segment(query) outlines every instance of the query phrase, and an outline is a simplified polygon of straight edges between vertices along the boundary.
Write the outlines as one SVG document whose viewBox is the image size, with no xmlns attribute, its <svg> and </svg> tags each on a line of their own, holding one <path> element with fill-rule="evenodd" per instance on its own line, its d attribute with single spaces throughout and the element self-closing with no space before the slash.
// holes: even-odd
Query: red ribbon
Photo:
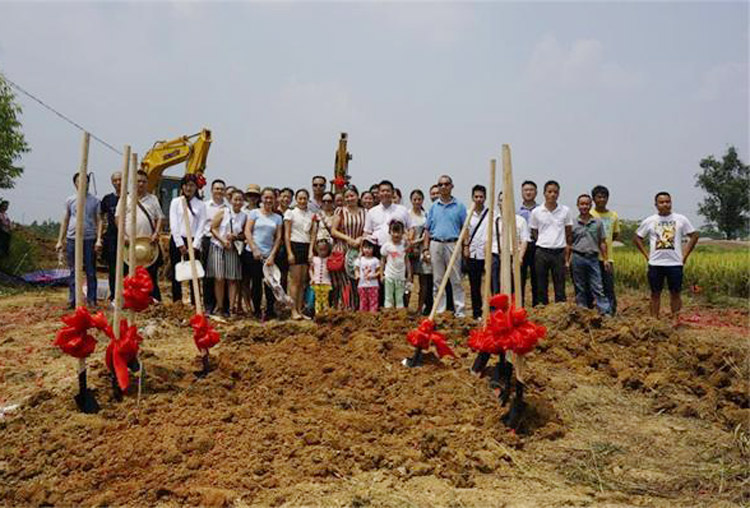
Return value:
<svg viewBox="0 0 750 508">
<path fill-rule="evenodd" d="M 434 331 L 434 322 L 429 319 L 423 319 L 417 329 L 408 332 L 407 339 L 410 344 L 419 349 L 428 349 L 431 343 L 435 344 L 436 350 L 440 358 L 447 356 L 456 356 L 451 348 L 447 345 L 445 335 Z"/>
<path fill-rule="evenodd" d="M 56 337 L 53 344 L 57 346 L 65 353 L 77 358 L 85 358 L 91 354 L 95 349 L 97 341 L 93 336 L 87 333 L 90 328 L 95 328 L 106 332 L 108 325 L 107 319 L 102 311 L 92 316 L 86 307 L 82 306 L 75 309 L 74 313 L 66 315 L 61 318 L 65 326 L 56 333 Z"/>
<path fill-rule="evenodd" d="M 498 310 L 491 313 L 486 326 L 471 331 L 468 346 L 474 350 L 491 354 L 499 354 L 505 351 L 511 351 L 522 356 L 533 350 L 540 339 L 546 335 L 546 327 L 528 321 L 527 311 L 523 308 L 517 308 L 510 304 L 509 295 L 499 294 L 493 296 L 490 301 L 490 305 Z"/>
<path fill-rule="evenodd" d="M 153 283 L 147 270 L 142 266 L 137 266 L 134 273 L 124 278 L 123 283 L 124 287 L 123 291 L 124 309 L 132 309 L 138 312 L 145 310 L 153 300 L 151 294 L 153 290 Z"/>
<path fill-rule="evenodd" d="M 347 183 L 345 178 L 341 176 L 336 176 L 332 181 L 332 182 L 337 189 L 339 189 L 343 188 L 346 184 Z"/>
<path fill-rule="evenodd" d="M 137 357 L 140 342 L 142 338 L 138 333 L 136 326 L 129 326 L 127 320 L 124 319 L 120 321 L 120 338 L 116 341 L 112 328 L 108 326 L 107 333 L 111 340 L 107 348 L 105 360 L 108 369 L 115 374 L 119 387 L 123 392 L 127 389 L 129 382 L 129 378 L 128 363 Z"/>
<path fill-rule="evenodd" d="M 198 189 L 202 189 L 206 184 L 206 180 L 204 175 L 200 172 L 195 178 L 195 182 Z"/>
<path fill-rule="evenodd" d="M 194 332 L 194 341 L 198 349 L 202 351 L 207 350 L 219 343 L 220 339 L 219 333 L 214 330 L 207 319 L 203 314 L 195 314 L 190 320 L 190 324 L 193 328 Z"/>
</svg>

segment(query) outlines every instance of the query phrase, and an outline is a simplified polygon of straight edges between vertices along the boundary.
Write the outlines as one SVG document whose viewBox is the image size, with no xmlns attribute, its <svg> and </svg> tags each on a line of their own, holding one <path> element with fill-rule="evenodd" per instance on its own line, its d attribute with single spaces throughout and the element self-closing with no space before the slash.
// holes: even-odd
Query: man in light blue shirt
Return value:
<svg viewBox="0 0 750 508">
<path fill-rule="evenodd" d="M 102 251 L 102 224 L 99 212 L 100 206 L 100 199 L 88 193 L 88 176 L 85 184 L 87 188 L 84 204 L 84 236 L 83 240 L 84 268 L 86 275 L 87 293 L 86 297 L 88 306 L 95 308 L 97 303 L 96 254 Z M 68 308 L 73 309 L 75 305 L 75 248 L 77 201 L 77 194 L 73 194 L 66 199 L 65 206 L 65 214 L 61 223 L 58 241 L 55 249 L 61 252 L 64 246 L 71 274 L 69 284 Z M 78 172 L 73 177 L 74 186 L 78 189 Z M 66 243 L 62 245 L 65 237 Z"/>
<path fill-rule="evenodd" d="M 450 176 L 444 175 L 438 179 L 438 184 L 440 196 L 433 204 L 428 212 L 425 227 L 424 247 L 426 259 L 431 262 L 433 270 L 433 291 L 436 295 L 447 268 L 448 263 L 451 257 L 467 215 L 466 205 L 455 200 L 452 194 L 453 184 Z M 450 273 L 450 281 L 452 286 L 455 306 L 455 316 L 464 317 L 465 298 L 461 280 L 460 264 L 454 264 Z M 444 312 L 446 308 L 446 295 L 443 293 L 438 304 L 438 312 Z"/>
</svg>

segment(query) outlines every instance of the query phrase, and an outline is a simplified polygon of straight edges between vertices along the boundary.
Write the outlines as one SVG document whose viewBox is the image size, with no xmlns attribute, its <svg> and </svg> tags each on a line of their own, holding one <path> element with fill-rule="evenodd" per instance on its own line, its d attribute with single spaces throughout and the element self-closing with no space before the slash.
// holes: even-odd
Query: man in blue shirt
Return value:
<svg viewBox="0 0 750 508">
<path fill-rule="evenodd" d="M 433 293 L 436 295 L 441 282 L 445 274 L 450 257 L 457 246 L 457 241 L 466 218 L 467 212 L 465 205 L 455 200 L 452 194 L 453 184 L 450 176 L 444 175 L 438 179 L 438 184 L 440 196 L 433 204 L 428 213 L 425 225 L 425 236 L 424 240 L 425 256 L 432 264 L 433 272 Z M 455 316 L 464 317 L 465 298 L 461 280 L 460 264 L 454 264 L 450 274 L 450 281 L 452 286 L 455 306 Z M 444 312 L 446 308 L 446 297 L 443 293 L 438 304 L 438 312 Z"/>
</svg>

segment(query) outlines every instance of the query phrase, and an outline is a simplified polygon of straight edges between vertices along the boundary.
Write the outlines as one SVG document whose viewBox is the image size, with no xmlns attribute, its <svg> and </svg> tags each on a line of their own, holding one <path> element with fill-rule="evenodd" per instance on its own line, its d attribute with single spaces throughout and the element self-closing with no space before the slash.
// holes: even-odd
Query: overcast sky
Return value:
<svg viewBox="0 0 750 508">
<path fill-rule="evenodd" d="M 208 159 L 208 179 L 219 176 L 236 185 L 307 186 L 313 173 L 331 174 L 338 133 L 349 132 L 353 182 L 361 188 L 386 177 L 406 192 L 417 186 L 425 190 L 443 173 L 454 175 L 457 195 L 467 201 L 470 186 L 487 182 L 488 159 L 499 156 L 502 143 L 511 144 L 515 181 L 558 179 L 562 185 L 562 202 L 572 206 L 577 195 L 600 183 L 610 187 L 612 208 L 628 219 L 652 214 L 654 192 L 672 191 L 675 209 L 701 224 L 695 212 L 702 193 L 693 186 L 699 159 L 709 154 L 721 155 L 733 144 L 748 162 L 748 3 L 487 3 L 477 4 L 247 3 L 0 3 L 0 72 L 120 149 L 126 143 L 141 155 L 156 141 L 211 128 L 215 138 Z M 18 221 L 60 217 L 64 198 L 73 192 L 71 177 L 79 165 L 81 133 L 20 93 L 16 95 L 23 108 L 23 130 L 33 151 L 22 159 L 26 171 L 14 190 L 0 192 L 11 201 L 11 216 Z M 109 174 L 122 165 L 121 157 L 93 141 L 89 167 L 96 173 L 99 196 L 110 191 Z M 182 167 L 174 167 L 168 174 L 181 175 Z"/>
</svg>

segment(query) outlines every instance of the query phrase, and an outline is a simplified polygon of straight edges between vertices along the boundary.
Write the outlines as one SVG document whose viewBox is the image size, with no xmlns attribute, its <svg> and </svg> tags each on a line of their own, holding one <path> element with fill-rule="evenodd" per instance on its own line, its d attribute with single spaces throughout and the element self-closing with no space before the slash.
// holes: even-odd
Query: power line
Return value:
<svg viewBox="0 0 750 508">
<path fill-rule="evenodd" d="M 66 116 L 47 104 L 43 101 L 27 91 L 3 74 L 0 75 L 9 85 L 38 103 L 58 116 L 83 132 L 89 132 L 91 137 L 119 155 L 123 155 L 121 151 L 118 150 L 110 144 L 83 127 L 79 124 Z"/>
</svg>

